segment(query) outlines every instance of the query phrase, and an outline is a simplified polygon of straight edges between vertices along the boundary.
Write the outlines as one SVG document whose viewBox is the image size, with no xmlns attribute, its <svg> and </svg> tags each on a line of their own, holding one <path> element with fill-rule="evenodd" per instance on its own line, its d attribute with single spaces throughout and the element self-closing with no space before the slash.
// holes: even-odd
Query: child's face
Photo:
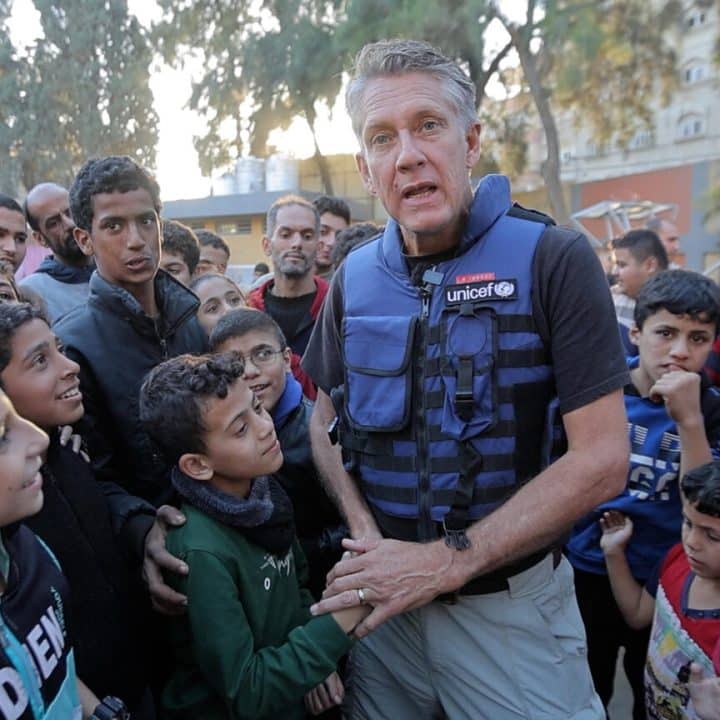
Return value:
<svg viewBox="0 0 720 720">
<path fill-rule="evenodd" d="M 181 254 L 165 250 L 162 250 L 161 254 L 160 267 L 173 276 L 177 280 L 187 287 L 190 283 L 191 277 L 187 263 Z"/>
<path fill-rule="evenodd" d="M 57 338 L 43 320 L 34 319 L 18 327 L 12 339 L 10 362 L 0 375 L 5 390 L 21 416 L 45 429 L 76 423 L 83 415 L 82 395 L 79 389 L 79 366 L 61 353 Z"/>
<path fill-rule="evenodd" d="M 243 380 L 237 380 L 231 387 L 225 398 L 213 398 L 206 403 L 203 420 L 206 430 L 204 436 L 205 456 L 213 471 L 212 484 L 228 492 L 256 477 L 276 472 L 282 466 L 283 458 L 272 420 L 259 399 L 255 397 Z"/>
<path fill-rule="evenodd" d="M 0 274 L 0 303 L 15 303 L 19 302 L 15 289 L 9 279 Z"/>
<path fill-rule="evenodd" d="M 109 283 L 119 286 L 132 294 L 137 293 L 153 282 L 159 264 L 160 254 L 160 229 L 158 216 L 150 192 L 142 188 L 125 192 L 100 193 L 92 196 L 93 217 L 90 235 L 76 228 L 76 240 L 86 255 L 94 255 L 99 274 Z"/>
<path fill-rule="evenodd" d="M 216 272 L 222 274 L 226 273 L 229 257 L 222 248 L 217 248 L 211 245 L 200 245 L 200 258 L 194 274 L 195 278 L 209 272 Z"/>
<path fill-rule="evenodd" d="M 715 337 L 716 329 L 715 324 L 692 318 L 686 315 L 679 316 L 662 309 L 646 319 L 641 330 L 634 326 L 630 332 L 631 341 L 639 348 L 639 369 L 646 381 L 651 385 L 668 372 L 675 370 L 683 370 L 689 372 L 699 372 L 704 367 Z"/>
<path fill-rule="evenodd" d="M 198 322 L 209 337 L 219 320 L 232 310 L 245 306 L 245 302 L 237 287 L 234 283 L 227 279 L 219 277 L 213 277 L 199 284 L 195 292 L 201 302 L 197 314 Z"/>
<path fill-rule="evenodd" d="M 656 260 L 651 257 L 641 261 L 636 259 L 628 248 L 616 248 L 613 253 L 618 288 L 625 294 L 632 298 L 636 298 L 644 284 L 657 269 Z"/>
<path fill-rule="evenodd" d="M 700 512 L 689 502 L 683 496 L 683 514 L 682 537 L 683 547 L 688 559 L 691 569 L 700 577 L 711 579 L 720 579 L 720 519 Z"/>
<path fill-rule="evenodd" d="M 217 349 L 223 353 L 233 351 L 243 356 L 245 367 L 243 378 L 251 390 L 260 401 L 268 412 L 273 410 L 285 389 L 287 372 L 290 370 L 291 352 L 289 348 L 281 350 L 276 337 L 271 332 L 260 330 L 253 330 L 241 336 L 230 338 Z"/>
<path fill-rule="evenodd" d="M 41 510 L 43 501 L 42 480 L 39 472 L 48 443 L 48 436 L 36 426 L 19 416 L 7 396 L 0 392 L 0 528 L 35 514 Z"/>
</svg>

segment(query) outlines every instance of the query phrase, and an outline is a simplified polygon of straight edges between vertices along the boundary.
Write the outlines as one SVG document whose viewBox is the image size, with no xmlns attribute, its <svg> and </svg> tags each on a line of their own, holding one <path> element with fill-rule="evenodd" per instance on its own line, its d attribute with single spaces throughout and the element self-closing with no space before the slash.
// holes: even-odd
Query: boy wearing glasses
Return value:
<svg viewBox="0 0 720 720">
<path fill-rule="evenodd" d="M 290 497 L 293 505 L 298 536 L 310 568 L 309 588 L 316 597 L 320 596 L 325 586 L 325 576 L 342 555 L 341 539 L 348 534 L 336 508 L 325 493 L 312 457 L 308 427 L 313 405 L 303 394 L 301 385 L 291 372 L 291 351 L 279 326 L 272 317 L 258 310 L 247 308 L 240 308 L 225 315 L 218 322 L 210 337 L 211 352 L 218 353 L 236 352 L 244 359 L 244 380 L 272 417 L 284 457 L 282 467 L 275 475 Z"/>
</svg>

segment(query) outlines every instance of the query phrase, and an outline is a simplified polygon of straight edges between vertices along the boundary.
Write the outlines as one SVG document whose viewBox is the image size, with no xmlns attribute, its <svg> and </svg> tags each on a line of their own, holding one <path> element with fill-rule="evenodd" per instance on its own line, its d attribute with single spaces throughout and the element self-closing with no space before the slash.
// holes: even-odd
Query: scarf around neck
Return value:
<svg viewBox="0 0 720 720">
<path fill-rule="evenodd" d="M 176 467 L 172 470 L 172 484 L 181 496 L 200 511 L 223 524 L 237 529 L 251 542 L 261 547 L 274 555 L 285 555 L 290 549 L 295 533 L 292 504 L 278 481 L 269 476 L 261 476 L 253 480 L 249 495 L 244 499 L 217 489 L 208 483 L 193 480 Z"/>
</svg>

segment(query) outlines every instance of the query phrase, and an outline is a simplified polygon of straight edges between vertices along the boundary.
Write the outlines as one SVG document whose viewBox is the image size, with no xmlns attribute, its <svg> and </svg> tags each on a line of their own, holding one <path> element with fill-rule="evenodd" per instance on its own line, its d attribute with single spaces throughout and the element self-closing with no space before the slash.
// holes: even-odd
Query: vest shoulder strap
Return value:
<svg viewBox="0 0 720 720">
<path fill-rule="evenodd" d="M 557 223 L 548 215 L 536 210 L 525 208 L 517 203 L 514 203 L 512 207 L 508 210 L 507 215 L 534 222 L 539 222 L 551 227 Z"/>
</svg>

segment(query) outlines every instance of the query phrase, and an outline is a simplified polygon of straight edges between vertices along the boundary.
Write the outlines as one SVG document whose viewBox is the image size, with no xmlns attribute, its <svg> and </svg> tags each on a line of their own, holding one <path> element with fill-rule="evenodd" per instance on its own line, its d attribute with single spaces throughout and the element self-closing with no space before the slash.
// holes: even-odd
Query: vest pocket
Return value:
<svg viewBox="0 0 720 720">
<path fill-rule="evenodd" d="M 408 424 L 410 416 L 412 383 L 411 358 L 417 319 L 413 317 L 346 317 L 343 322 L 343 347 L 346 377 L 345 390 L 345 406 L 347 419 L 352 427 L 357 430 L 384 432 L 393 432 L 403 429 Z"/>
<path fill-rule="evenodd" d="M 443 318 L 445 329 L 444 357 L 441 362 L 441 375 L 445 394 L 441 424 L 443 433 L 461 441 L 474 437 L 495 425 L 498 416 L 495 399 L 495 363 L 497 355 L 497 319 L 493 309 L 460 307 L 460 312 L 446 311 Z"/>
</svg>

